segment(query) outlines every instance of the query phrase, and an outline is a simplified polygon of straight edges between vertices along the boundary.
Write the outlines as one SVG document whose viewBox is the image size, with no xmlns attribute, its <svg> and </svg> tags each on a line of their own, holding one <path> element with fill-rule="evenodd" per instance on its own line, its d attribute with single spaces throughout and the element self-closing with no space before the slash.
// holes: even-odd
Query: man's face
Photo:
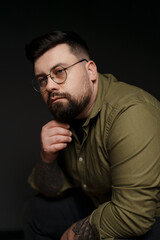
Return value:
<svg viewBox="0 0 160 240">
<path fill-rule="evenodd" d="M 67 69 L 67 78 L 65 82 L 61 84 L 56 83 L 48 76 L 48 81 L 46 86 L 46 90 L 42 93 L 42 97 L 49 109 L 53 115 L 55 120 L 62 122 L 70 123 L 74 119 L 79 117 L 82 118 L 86 117 L 85 114 L 91 103 L 93 97 L 92 96 L 94 92 L 92 77 L 88 68 L 89 63 L 85 61 L 75 65 L 72 67 Z M 64 67 L 67 67 L 75 63 L 80 60 L 76 56 L 72 54 L 68 45 L 66 44 L 60 44 L 46 52 L 35 61 L 34 70 L 36 75 L 40 74 L 45 76 L 50 73 L 50 69 L 57 65 L 60 65 Z"/>
</svg>

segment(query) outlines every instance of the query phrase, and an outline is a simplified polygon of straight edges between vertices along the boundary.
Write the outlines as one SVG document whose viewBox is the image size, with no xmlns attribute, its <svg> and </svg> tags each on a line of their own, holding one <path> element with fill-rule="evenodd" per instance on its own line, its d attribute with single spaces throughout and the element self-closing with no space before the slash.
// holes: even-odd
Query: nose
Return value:
<svg viewBox="0 0 160 240">
<path fill-rule="evenodd" d="M 58 84 L 51 79 L 50 75 L 48 75 L 47 78 L 47 82 L 46 89 L 48 92 L 52 92 L 54 90 L 58 90 L 59 88 L 59 84 Z"/>
</svg>

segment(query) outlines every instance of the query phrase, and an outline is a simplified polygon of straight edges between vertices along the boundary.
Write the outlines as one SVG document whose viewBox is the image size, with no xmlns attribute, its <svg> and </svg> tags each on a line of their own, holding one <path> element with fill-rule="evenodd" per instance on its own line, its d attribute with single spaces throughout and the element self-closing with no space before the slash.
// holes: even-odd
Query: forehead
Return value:
<svg viewBox="0 0 160 240">
<path fill-rule="evenodd" d="M 43 73 L 48 73 L 49 70 L 54 66 L 58 64 L 64 64 L 62 65 L 68 64 L 73 61 L 77 59 L 76 56 L 71 53 L 70 48 L 67 44 L 60 44 L 52 48 L 47 51 L 35 61 L 34 66 L 34 71 L 36 74 Z"/>
</svg>

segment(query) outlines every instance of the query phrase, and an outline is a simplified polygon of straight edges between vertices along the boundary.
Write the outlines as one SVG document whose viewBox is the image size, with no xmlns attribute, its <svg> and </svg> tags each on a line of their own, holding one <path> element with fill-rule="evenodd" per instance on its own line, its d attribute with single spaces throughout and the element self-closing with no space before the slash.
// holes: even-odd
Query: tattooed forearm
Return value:
<svg viewBox="0 0 160 240">
<path fill-rule="evenodd" d="M 80 221 L 74 226 L 72 230 L 74 233 L 74 240 L 97 240 L 99 239 L 95 234 L 92 229 L 89 223 L 89 217 L 86 218 Z"/>
<path fill-rule="evenodd" d="M 63 175 L 61 170 L 56 160 L 52 163 L 46 163 L 42 161 L 38 162 L 35 169 L 35 183 L 40 190 L 40 191 L 46 195 L 51 197 L 56 195 L 58 191 L 59 191 L 63 184 Z"/>
</svg>

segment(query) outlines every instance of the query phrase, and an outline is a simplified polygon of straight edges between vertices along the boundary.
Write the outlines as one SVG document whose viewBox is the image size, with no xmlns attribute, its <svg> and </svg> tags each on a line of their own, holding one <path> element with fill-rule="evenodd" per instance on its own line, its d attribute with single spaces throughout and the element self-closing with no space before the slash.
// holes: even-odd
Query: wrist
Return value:
<svg viewBox="0 0 160 240">
<path fill-rule="evenodd" d="M 44 151 L 41 149 L 40 151 L 40 155 L 43 162 L 48 163 L 53 163 L 53 161 L 55 161 L 57 159 L 58 155 L 58 153 L 48 153 Z"/>
</svg>

